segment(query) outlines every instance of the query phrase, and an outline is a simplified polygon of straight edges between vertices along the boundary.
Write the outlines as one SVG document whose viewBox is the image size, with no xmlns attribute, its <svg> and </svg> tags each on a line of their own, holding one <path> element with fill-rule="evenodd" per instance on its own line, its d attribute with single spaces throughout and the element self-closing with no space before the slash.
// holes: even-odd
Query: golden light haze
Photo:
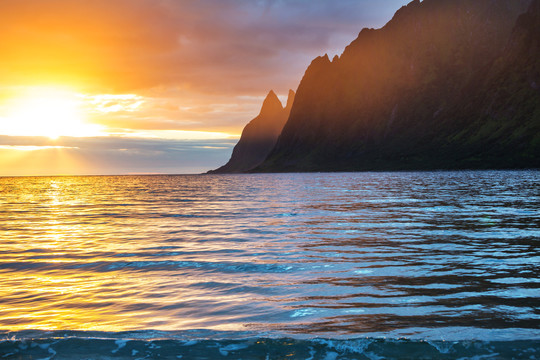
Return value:
<svg viewBox="0 0 540 360">
<path fill-rule="evenodd" d="M 24 86 L 14 90 L 10 95 L 4 97 L 0 112 L 0 134 L 11 136 L 42 136 L 57 140 L 60 136 L 81 137 L 110 136 L 140 137 L 176 139 L 201 139 L 234 138 L 237 134 L 205 130 L 182 130 L 172 124 L 168 127 L 155 124 L 144 119 L 150 118 L 155 109 L 150 106 L 150 111 L 145 111 L 145 103 L 156 101 L 136 94 L 107 94 L 89 95 L 78 93 L 67 87 L 41 86 Z"/>
<path fill-rule="evenodd" d="M 74 93 L 53 88 L 43 88 L 27 87 L 22 94 L 8 101 L 6 113 L 0 125 L 0 133 L 13 136 L 45 136 L 55 140 L 61 136 L 96 136 L 101 134 L 100 126 L 86 123 L 84 114 L 82 110 L 80 97 Z"/>
<path fill-rule="evenodd" d="M 280 1 L 155 0 L 2 0 L 0 4 L 0 152 L 0 175 L 80 173 L 82 166 L 73 167 L 71 162 L 56 168 L 59 159 L 46 159 L 45 154 L 65 151 L 70 159 L 83 158 L 88 173 L 169 172 L 199 172 L 218 166 L 226 160 L 244 125 L 257 115 L 265 95 L 271 88 L 284 98 L 289 88 L 295 89 L 306 67 L 314 57 L 326 52 L 339 51 L 353 39 L 362 27 L 381 25 L 405 0 L 388 0 L 383 7 L 376 0 L 361 0 L 355 3 L 318 0 L 307 2 L 295 0 Z M 18 150 L 23 158 L 42 157 L 41 166 L 37 169 L 32 161 L 17 162 L 9 161 Z M 140 160 L 153 154 L 153 161 Z M 109 140 L 82 140 L 97 137 Z M 149 139 L 165 140 L 151 143 Z"/>
</svg>

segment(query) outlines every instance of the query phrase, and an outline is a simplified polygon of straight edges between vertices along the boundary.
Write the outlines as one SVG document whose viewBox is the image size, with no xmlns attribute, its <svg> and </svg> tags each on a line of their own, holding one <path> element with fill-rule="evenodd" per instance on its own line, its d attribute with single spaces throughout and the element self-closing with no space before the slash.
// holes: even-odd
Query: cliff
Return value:
<svg viewBox="0 0 540 360">
<path fill-rule="evenodd" d="M 259 115 L 248 123 L 243 130 L 240 140 L 234 148 L 230 160 L 223 166 L 215 170 L 209 171 L 209 173 L 237 173 L 249 171 L 261 163 L 268 155 L 275 145 L 278 137 L 281 132 L 284 125 L 288 118 L 294 99 L 295 95 L 294 91 L 290 90 L 285 108 L 283 108 L 282 104 L 274 92 L 270 91 L 263 103 L 261 110 Z"/>
<path fill-rule="evenodd" d="M 314 60 L 307 70 L 299 86 L 293 108 L 276 145 L 268 157 L 255 171 L 332 171 L 473 168 L 517 168 L 540 167 L 539 49 L 538 14 L 538 0 L 485 0 L 415 0 L 398 11 L 390 22 L 379 30 L 363 29 L 342 55 L 331 60 L 325 55 Z"/>
</svg>

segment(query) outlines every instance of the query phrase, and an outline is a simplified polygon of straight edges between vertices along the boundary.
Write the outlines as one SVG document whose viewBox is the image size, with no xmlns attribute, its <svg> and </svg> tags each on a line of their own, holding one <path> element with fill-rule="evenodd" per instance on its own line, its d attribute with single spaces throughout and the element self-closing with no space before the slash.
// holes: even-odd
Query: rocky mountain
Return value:
<svg viewBox="0 0 540 360">
<path fill-rule="evenodd" d="M 259 115 L 247 124 L 243 130 L 240 140 L 234 148 L 230 160 L 223 166 L 215 170 L 209 171 L 209 173 L 234 173 L 247 172 L 263 162 L 274 147 L 283 127 L 289 116 L 295 96 L 294 91 L 290 90 L 288 96 L 287 104 L 284 108 L 275 93 L 271 90 L 264 101 Z"/>
<path fill-rule="evenodd" d="M 415 0 L 398 11 L 390 22 L 381 29 L 364 29 L 342 54 L 331 59 L 325 55 L 314 60 L 307 70 L 299 86 L 293 108 L 276 145 L 268 157 L 255 171 L 331 171 L 472 168 L 517 168 L 540 167 L 540 101 L 538 9 L 538 0 L 496 0 Z"/>
</svg>

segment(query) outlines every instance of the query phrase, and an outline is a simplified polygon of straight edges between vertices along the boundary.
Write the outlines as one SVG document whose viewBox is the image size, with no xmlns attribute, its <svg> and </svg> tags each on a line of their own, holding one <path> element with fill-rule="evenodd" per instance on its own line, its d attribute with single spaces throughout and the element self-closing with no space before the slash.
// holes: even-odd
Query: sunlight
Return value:
<svg viewBox="0 0 540 360">
<path fill-rule="evenodd" d="M 0 134 L 15 136 L 41 136 L 56 139 L 62 136 L 69 136 L 78 137 L 99 135 L 101 127 L 98 125 L 86 123 L 84 115 L 80 108 L 81 102 L 80 96 L 76 93 L 52 87 L 32 87 L 9 102 L 6 116 L 0 120 Z"/>
<path fill-rule="evenodd" d="M 91 169 L 91 165 L 79 152 L 77 147 L 58 146 L 4 145 L 0 145 L 0 176 L 8 176 L 12 175 L 17 176 L 42 175 L 70 175 L 83 173 Z"/>
</svg>

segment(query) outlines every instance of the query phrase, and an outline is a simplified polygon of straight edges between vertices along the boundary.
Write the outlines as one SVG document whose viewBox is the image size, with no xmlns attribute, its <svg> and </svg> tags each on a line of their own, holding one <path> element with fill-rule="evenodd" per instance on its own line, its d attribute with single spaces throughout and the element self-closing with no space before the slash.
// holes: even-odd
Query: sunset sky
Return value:
<svg viewBox="0 0 540 360">
<path fill-rule="evenodd" d="M 331 56 L 341 53 L 363 27 L 382 27 L 397 9 L 408 2 L 403 0 L 94 0 L 1 0 L 0 8 L 0 175 L 119 174 L 142 173 L 199 173 L 217 167 L 227 161 L 244 125 L 257 115 L 265 95 L 271 88 L 284 100 L 289 89 L 295 90 L 306 68 L 314 57 L 327 53 Z"/>
</svg>

